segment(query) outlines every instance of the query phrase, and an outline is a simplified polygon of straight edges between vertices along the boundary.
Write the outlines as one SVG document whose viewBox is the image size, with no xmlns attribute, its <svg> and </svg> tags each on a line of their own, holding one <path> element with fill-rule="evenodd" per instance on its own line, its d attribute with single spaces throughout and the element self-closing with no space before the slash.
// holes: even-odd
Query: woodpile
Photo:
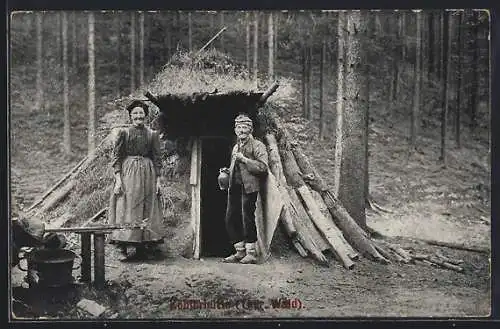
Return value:
<svg viewBox="0 0 500 329">
<path fill-rule="evenodd" d="M 328 261 L 323 252 L 331 251 L 335 258 L 342 263 L 345 268 L 352 269 L 360 254 L 375 261 L 385 264 L 393 263 L 413 264 L 418 262 L 459 272 L 463 271 L 460 260 L 454 260 L 438 252 L 434 255 L 425 255 L 415 253 L 383 240 L 375 240 L 356 223 L 322 178 L 295 141 L 291 137 L 277 115 L 269 110 L 266 114 L 266 119 L 272 126 L 263 138 L 268 149 L 270 171 L 276 177 L 285 205 L 280 218 L 280 222 L 297 252 L 303 257 L 311 257 L 320 264 L 327 265 Z"/>
</svg>

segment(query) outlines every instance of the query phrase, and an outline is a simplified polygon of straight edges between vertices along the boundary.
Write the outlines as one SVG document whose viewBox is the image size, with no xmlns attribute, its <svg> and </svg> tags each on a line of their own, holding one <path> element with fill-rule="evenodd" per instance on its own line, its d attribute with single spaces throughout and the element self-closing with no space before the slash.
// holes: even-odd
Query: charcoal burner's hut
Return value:
<svg viewBox="0 0 500 329">
<path fill-rule="evenodd" d="M 192 58 L 187 54 L 177 54 L 157 75 L 150 84 L 133 94 L 104 105 L 110 111 L 102 118 L 99 133 L 102 141 L 95 151 L 80 162 L 32 205 L 23 215 L 40 218 L 50 227 L 72 227 L 106 222 L 106 210 L 112 190 L 113 176 L 110 164 L 110 154 L 118 130 L 128 123 L 128 114 L 124 109 L 132 99 L 145 99 L 153 104 L 149 123 L 153 128 L 161 131 L 164 167 L 163 172 L 162 195 L 167 254 L 171 256 L 182 255 L 195 258 L 214 256 L 221 257 L 231 254 L 232 250 L 225 232 L 224 221 L 227 193 L 220 191 L 217 183 L 218 169 L 229 165 L 232 146 L 234 142 L 234 118 L 240 113 L 247 113 L 254 121 L 254 136 L 266 144 L 269 154 L 269 175 L 258 203 L 256 212 L 259 250 L 263 260 L 270 255 L 270 245 L 277 232 L 284 232 L 290 240 L 281 246 L 291 245 L 302 257 L 311 257 L 321 264 L 328 264 L 326 255 L 332 254 L 347 268 L 352 268 L 360 253 L 386 263 L 390 255 L 384 248 L 373 243 L 342 206 L 301 151 L 282 123 L 278 114 L 287 106 L 295 103 L 292 84 L 284 80 L 276 84 L 258 88 L 245 70 L 231 62 L 230 58 L 215 51 L 209 51 Z M 275 230 L 280 222 L 283 230 Z"/>
</svg>

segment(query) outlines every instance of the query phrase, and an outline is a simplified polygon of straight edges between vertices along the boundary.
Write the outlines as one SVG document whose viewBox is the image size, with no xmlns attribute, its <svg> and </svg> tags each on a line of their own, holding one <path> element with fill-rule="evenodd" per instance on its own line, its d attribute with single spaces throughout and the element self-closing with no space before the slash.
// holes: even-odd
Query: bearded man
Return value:
<svg viewBox="0 0 500 329">
<path fill-rule="evenodd" d="M 253 137 L 253 122 L 247 115 L 241 114 L 235 118 L 235 126 L 234 130 L 237 138 L 237 144 L 233 147 L 229 175 L 228 198 L 225 221 L 227 232 L 236 252 L 228 257 L 224 258 L 224 262 L 250 264 L 255 264 L 257 260 L 256 246 L 257 236 L 255 218 L 255 213 L 257 197 L 262 185 L 262 180 L 266 177 L 268 169 L 268 156 L 265 145 L 261 142 Z"/>
</svg>

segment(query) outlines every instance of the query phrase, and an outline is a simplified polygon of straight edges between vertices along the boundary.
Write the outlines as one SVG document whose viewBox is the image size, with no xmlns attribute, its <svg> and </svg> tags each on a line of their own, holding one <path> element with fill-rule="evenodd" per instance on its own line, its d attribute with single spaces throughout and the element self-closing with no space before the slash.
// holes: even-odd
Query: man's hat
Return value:
<svg viewBox="0 0 500 329">
<path fill-rule="evenodd" d="M 235 119 L 235 126 L 238 125 L 246 125 L 250 127 L 251 128 L 253 128 L 253 122 L 248 116 L 244 114 L 239 114 Z"/>
</svg>

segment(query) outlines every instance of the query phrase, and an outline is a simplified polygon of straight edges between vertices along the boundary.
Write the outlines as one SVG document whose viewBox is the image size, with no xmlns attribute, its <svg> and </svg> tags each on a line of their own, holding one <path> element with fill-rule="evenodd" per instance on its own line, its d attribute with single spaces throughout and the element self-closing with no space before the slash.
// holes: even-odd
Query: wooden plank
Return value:
<svg viewBox="0 0 500 329">
<path fill-rule="evenodd" d="M 265 230 L 266 238 L 265 243 L 266 251 L 270 250 L 270 245 L 281 213 L 283 208 L 284 203 L 277 185 L 276 180 L 273 174 L 268 171 L 268 175 L 266 180 L 265 187 L 263 195 L 263 205 L 265 224 Z"/>
<path fill-rule="evenodd" d="M 94 236 L 94 280 L 96 288 L 101 289 L 105 287 L 105 237 L 103 233 L 95 233 Z"/>
<path fill-rule="evenodd" d="M 307 186 L 304 185 L 296 189 L 307 207 L 305 208 L 311 219 L 316 225 L 328 242 L 345 267 L 349 269 L 353 268 L 354 264 L 349 256 L 347 251 L 343 243 L 339 238 L 337 232 L 334 227 L 334 223 L 330 223 L 321 212 L 310 191 Z"/>
<path fill-rule="evenodd" d="M 198 182 L 198 172 L 197 168 L 198 164 L 198 146 L 199 142 L 198 139 L 194 139 L 192 143 L 191 156 L 190 178 L 190 184 L 195 186 Z"/>
<path fill-rule="evenodd" d="M 81 234 L 81 258 L 82 256 L 81 265 L 81 281 L 86 283 L 91 282 L 91 233 L 87 232 Z"/>
<path fill-rule="evenodd" d="M 140 228 L 140 226 L 128 226 L 106 225 L 99 225 L 101 226 L 73 227 L 72 227 L 49 228 L 45 229 L 45 233 L 60 233 L 64 232 L 71 233 L 83 233 L 87 232 L 91 233 L 108 232 L 113 230 L 117 230 L 127 228 Z"/>
<path fill-rule="evenodd" d="M 201 174 L 201 167 L 202 163 L 201 154 L 201 142 L 198 138 L 193 141 L 192 151 L 191 166 L 191 175 L 190 179 L 192 199 L 191 212 L 191 218 L 193 233 L 193 259 L 200 259 L 201 247 L 201 220 L 200 216 L 201 196 L 201 182 L 200 178 Z"/>
<path fill-rule="evenodd" d="M 354 260 L 359 258 L 359 255 L 347 241 L 343 235 L 342 231 L 338 228 L 329 211 L 324 201 L 319 192 L 318 192 L 311 188 L 310 192 L 311 192 L 322 214 L 324 215 L 328 222 L 332 224 L 333 231 L 336 233 L 340 241 L 344 246 L 345 249 L 350 258 Z"/>
<path fill-rule="evenodd" d="M 321 252 L 331 249 L 329 245 L 325 238 L 320 234 L 314 224 L 309 218 L 309 216 L 301 203 L 296 191 L 288 187 L 288 194 L 290 197 L 294 211 L 297 213 L 297 221 L 303 222 L 303 225 L 308 232 L 315 244 Z M 298 232 L 297 223 L 295 223 Z"/>
<path fill-rule="evenodd" d="M 301 257 L 306 258 L 308 254 L 307 252 L 301 244 L 300 241 L 297 240 L 297 238 L 294 238 L 292 241 L 293 244 L 295 248 Z"/>
</svg>

